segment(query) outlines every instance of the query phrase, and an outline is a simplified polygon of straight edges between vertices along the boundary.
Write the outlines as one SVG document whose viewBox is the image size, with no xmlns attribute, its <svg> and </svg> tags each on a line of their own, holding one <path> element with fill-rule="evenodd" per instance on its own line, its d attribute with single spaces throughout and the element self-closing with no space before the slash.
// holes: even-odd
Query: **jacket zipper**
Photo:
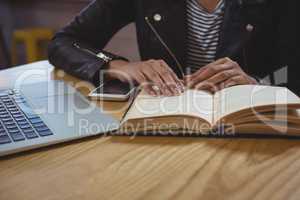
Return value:
<svg viewBox="0 0 300 200">
<path fill-rule="evenodd" d="M 156 37 L 160 42 L 165 49 L 175 62 L 176 64 L 177 69 L 179 70 L 180 74 L 183 77 L 179 77 L 182 78 L 184 77 L 184 73 L 183 68 L 179 61 L 178 60 L 175 55 L 164 41 L 155 28 L 151 23 L 148 17 L 145 17 L 146 24 L 148 25 L 150 29 L 154 34 Z"/>
</svg>

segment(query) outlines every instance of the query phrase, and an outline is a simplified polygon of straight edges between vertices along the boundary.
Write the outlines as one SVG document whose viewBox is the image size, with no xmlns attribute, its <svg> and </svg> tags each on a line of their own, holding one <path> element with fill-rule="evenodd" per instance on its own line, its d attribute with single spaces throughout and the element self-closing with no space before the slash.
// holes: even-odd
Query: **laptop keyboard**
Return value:
<svg viewBox="0 0 300 200">
<path fill-rule="evenodd" d="M 18 90 L 6 90 L 4 91 L 0 91 L 0 145 L 14 142 L 18 142 L 26 140 L 32 140 L 40 137 L 44 137 L 49 136 L 54 134 L 51 131 L 38 115 L 34 113 L 33 109 L 30 106 L 26 101 L 26 100 Z"/>
</svg>

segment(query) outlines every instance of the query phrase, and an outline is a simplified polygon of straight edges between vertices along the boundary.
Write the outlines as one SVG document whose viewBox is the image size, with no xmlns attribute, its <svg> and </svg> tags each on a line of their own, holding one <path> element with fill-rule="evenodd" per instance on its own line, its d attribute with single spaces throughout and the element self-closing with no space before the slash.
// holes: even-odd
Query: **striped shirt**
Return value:
<svg viewBox="0 0 300 200">
<path fill-rule="evenodd" d="M 188 31 L 187 36 L 187 66 L 191 71 L 192 73 L 196 71 L 200 68 L 214 61 L 219 40 L 220 27 L 223 21 L 224 12 L 225 4 L 225 0 L 221 0 L 213 12 L 210 13 L 204 8 L 199 4 L 198 0 L 187 0 L 187 27 Z"/>
</svg>

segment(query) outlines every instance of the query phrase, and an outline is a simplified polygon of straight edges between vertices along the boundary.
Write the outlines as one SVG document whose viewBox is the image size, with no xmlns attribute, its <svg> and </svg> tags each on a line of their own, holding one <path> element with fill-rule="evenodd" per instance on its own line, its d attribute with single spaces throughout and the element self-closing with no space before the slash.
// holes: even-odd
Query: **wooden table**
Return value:
<svg viewBox="0 0 300 200">
<path fill-rule="evenodd" d="M 268 139 L 225 139 L 158 137 L 140 137 L 136 138 L 124 137 L 95 137 L 88 139 L 54 146 L 6 157 L 0 160 L 0 200 L 31 199 L 43 200 L 64 199 L 131 199 L 263 199 L 300 199 L 300 141 L 292 140 Z M 67 75 L 63 77 L 63 72 L 54 70 L 46 61 L 34 64 L 22 66 L 0 72 L 0 87 L 13 86 L 23 77 L 25 82 L 34 82 L 55 79 L 62 79 L 72 84 L 79 83 L 77 79 Z M 123 106 L 119 103 L 104 102 L 103 107 L 107 111 Z M 88 92 L 81 88 L 84 95 Z M 115 113 L 116 118 L 122 113 Z"/>
</svg>

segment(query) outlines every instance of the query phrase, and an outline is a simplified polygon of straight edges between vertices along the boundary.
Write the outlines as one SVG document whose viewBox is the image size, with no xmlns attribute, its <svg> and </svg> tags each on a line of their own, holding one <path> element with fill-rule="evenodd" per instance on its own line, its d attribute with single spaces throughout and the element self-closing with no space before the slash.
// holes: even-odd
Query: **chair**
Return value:
<svg viewBox="0 0 300 200">
<path fill-rule="evenodd" d="M 4 69 L 10 67 L 11 65 L 10 54 L 7 46 L 5 42 L 3 30 L 3 28 L 0 24 L 0 69 Z"/>
<path fill-rule="evenodd" d="M 13 35 L 12 50 L 12 60 L 13 64 L 18 64 L 17 48 L 18 44 L 24 44 L 25 48 L 26 56 L 26 62 L 29 63 L 36 62 L 36 61 L 44 59 L 41 55 L 42 50 L 40 47 L 40 43 L 43 42 L 50 42 L 50 41 L 53 37 L 53 31 L 47 28 L 29 28 L 31 29 L 26 29 L 18 30 L 14 31 Z"/>
</svg>

